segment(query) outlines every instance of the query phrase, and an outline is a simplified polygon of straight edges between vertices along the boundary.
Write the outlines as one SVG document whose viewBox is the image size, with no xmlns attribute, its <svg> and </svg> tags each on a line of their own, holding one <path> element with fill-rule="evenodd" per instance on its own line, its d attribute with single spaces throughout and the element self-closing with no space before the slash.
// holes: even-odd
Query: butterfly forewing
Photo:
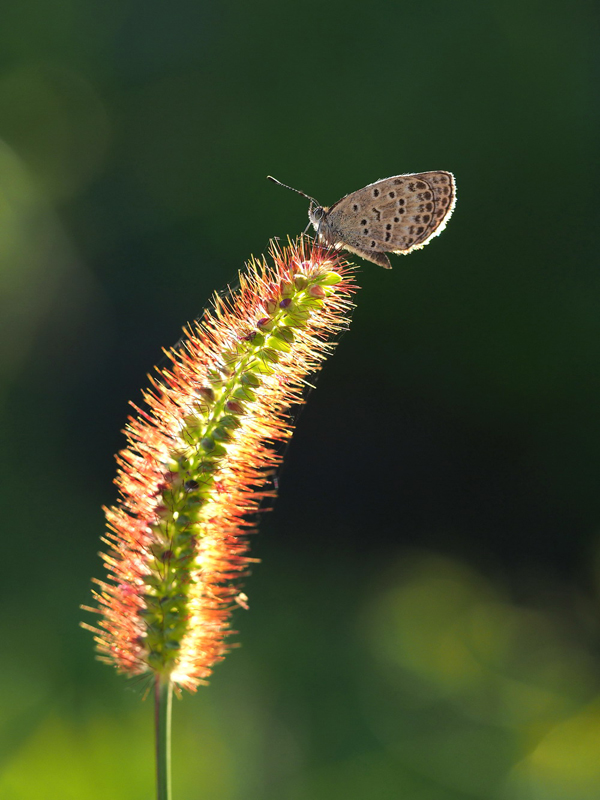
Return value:
<svg viewBox="0 0 600 800">
<path fill-rule="evenodd" d="M 405 254 L 422 247 L 433 237 L 443 230 L 453 210 L 455 201 L 455 183 L 451 173 L 443 171 L 428 172 L 395 176 L 378 181 L 343 198 L 326 211 L 320 230 L 322 237 L 330 243 L 337 244 L 383 266 L 390 266 L 386 253 Z"/>
</svg>

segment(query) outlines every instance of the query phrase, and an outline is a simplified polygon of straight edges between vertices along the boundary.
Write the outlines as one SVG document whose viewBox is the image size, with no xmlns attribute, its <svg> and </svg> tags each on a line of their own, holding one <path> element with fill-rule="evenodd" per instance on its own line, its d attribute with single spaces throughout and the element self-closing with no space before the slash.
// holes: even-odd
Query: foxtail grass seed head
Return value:
<svg viewBox="0 0 600 800">
<path fill-rule="evenodd" d="M 83 625 L 94 632 L 100 658 L 130 676 L 148 674 L 169 678 L 175 686 L 193 691 L 211 674 L 214 664 L 224 657 L 231 613 L 238 606 L 247 608 L 248 597 L 238 588 L 253 559 L 248 557 L 247 534 L 253 531 L 260 504 L 275 494 L 271 477 L 280 460 L 275 444 L 291 437 L 293 425 L 289 410 L 301 402 L 304 385 L 334 347 L 331 337 L 347 326 L 354 289 L 353 268 L 337 252 L 302 237 L 283 248 L 271 243 L 271 261 L 253 259 L 239 277 L 239 287 L 224 297 L 215 295 L 211 309 L 185 329 L 182 341 L 166 353 L 171 365 L 158 370 L 144 396 L 145 410 L 137 408 L 126 427 L 127 446 L 118 456 L 118 504 L 106 510 L 108 551 L 102 555 L 109 576 L 94 593 L 97 608 L 85 608 L 102 616 L 97 626 Z"/>
</svg>

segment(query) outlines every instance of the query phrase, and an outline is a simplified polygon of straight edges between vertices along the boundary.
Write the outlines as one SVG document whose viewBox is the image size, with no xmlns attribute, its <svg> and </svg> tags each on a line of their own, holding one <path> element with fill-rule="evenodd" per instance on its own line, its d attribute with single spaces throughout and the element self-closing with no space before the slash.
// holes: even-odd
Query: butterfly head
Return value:
<svg viewBox="0 0 600 800">
<path fill-rule="evenodd" d="M 269 180 L 293 191 L 301 195 L 310 201 L 308 217 L 318 234 L 322 223 L 322 222 L 328 209 L 320 206 L 315 199 L 303 192 L 292 187 L 282 183 L 271 176 L 267 176 Z"/>
<path fill-rule="evenodd" d="M 308 213 L 309 219 L 317 232 L 324 218 L 326 213 L 326 209 L 318 205 L 315 201 L 311 200 Z"/>
</svg>

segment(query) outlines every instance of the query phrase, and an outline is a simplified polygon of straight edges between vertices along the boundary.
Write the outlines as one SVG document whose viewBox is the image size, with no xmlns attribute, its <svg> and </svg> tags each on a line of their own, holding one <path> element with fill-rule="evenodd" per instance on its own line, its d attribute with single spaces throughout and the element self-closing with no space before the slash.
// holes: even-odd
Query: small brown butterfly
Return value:
<svg viewBox="0 0 600 800">
<path fill-rule="evenodd" d="M 443 231 L 454 209 L 456 197 L 456 186 L 453 174 L 444 170 L 400 175 L 380 180 L 345 196 L 330 207 L 322 207 L 312 197 L 269 176 L 269 180 L 301 194 L 310 201 L 308 215 L 320 242 L 340 248 L 344 248 L 367 260 L 386 268 L 392 268 L 387 253 L 406 254 L 422 247 Z"/>
</svg>

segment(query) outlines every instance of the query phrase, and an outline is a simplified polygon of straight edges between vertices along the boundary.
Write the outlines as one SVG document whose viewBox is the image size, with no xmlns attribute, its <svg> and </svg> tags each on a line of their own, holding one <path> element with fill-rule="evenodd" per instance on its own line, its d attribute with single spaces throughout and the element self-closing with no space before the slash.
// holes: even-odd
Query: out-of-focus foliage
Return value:
<svg viewBox="0 0 600 800">
<path fill-rule="evenodd" d="M 586 2 L 515 0 L 445 3 L 242 3 L 5 0 L 0 11 L 0 374 L 2 553 L 0 797 L 7 800 L 145 800 L 153 791 L 151 703 L 141 703 L 142 690 L 93 661 L 91 637 L 77 627 L 92 575 L 100 575 L 101 504 L 114 501 L 114 461 L 130 399 L 137 400 L 147 372 L 216 290 L 225 288 L 249 253 L 263 252 L 269 237 L 298 233 L 306 224 L 306 201 L 265 181 L 270 173 L 328 203 L 372 181 L 399 172 L 446 169 L 456 174 L 459 203 L 445 233 L 421 252 L 395 260 L 392 273 L 365 264 L 354 321 L 305 408 L 280 478 L 280 498 L 252 544 L 262 562 L 246 585 L 252 611 L 237 613 L 242 647 L 231 652 L 207 688 L 175 705 L 174 797 L 219 800 L 595 800 L 600 794 L 600 726 L 597 569 L 600 520 L 600 274 L 596 247 L 598 103 L 594 82 L 593 8 Z"/>
</svg>

